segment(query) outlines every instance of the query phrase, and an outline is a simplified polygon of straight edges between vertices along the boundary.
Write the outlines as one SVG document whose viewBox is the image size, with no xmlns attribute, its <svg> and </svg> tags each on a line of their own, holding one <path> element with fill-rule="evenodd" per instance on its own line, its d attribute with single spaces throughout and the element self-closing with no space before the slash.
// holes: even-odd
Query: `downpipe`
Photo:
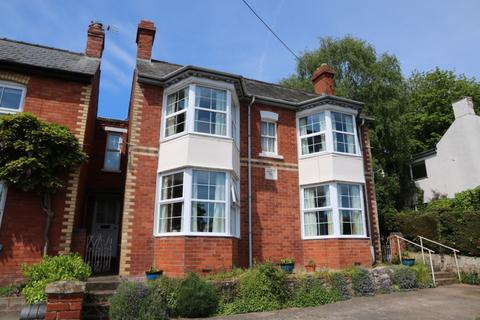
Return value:
<svg viewBox="0 0 480 320">
<path fill-rule="evenodd" d="M 251 139 L 252 141 L 251 122 L 251 108 L 256 99 L 254 95 L 248 106 L 248 121 L 247 119 L 248 125 L 248 245 L 249 263 L 249 267 L 253 267 L 253 244 L 252 223 L 252 167 L 251 162 L 252 150 L 252 146 Z"/>
</svg>

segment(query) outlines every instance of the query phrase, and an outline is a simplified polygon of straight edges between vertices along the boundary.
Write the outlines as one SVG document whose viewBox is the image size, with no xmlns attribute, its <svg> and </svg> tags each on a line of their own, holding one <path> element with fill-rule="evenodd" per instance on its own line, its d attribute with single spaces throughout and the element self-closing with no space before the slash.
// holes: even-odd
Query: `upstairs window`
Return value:
<svg viewBox="0 0 480 320">
<path fill-rule="evenodd" d="M 12 83 L 0 82 L 0 114 L 11 113 L 15 113 L 21 111 L 23 108 L 23 103 L 25 91 L 24 87 L 16 85 Z"/>
<path fill-rule="evenodd" d="M 261 121 L 261 143 L 262 153 L 271 154 L 277 154 L 277 132 L 276 123 L 274 122 L 265 121 Z"/>
<path fill-rule="evenodd" d="M 326 150 L 326 144 L 325 133 L 326 129 L 325 120 L 325 112 L 321 112 L 319 113 L 300 118 L 299 120 L 301 147 L 301 154 L 304 155 L 308 154 L 321 152 Z"/>
<path fill-rule="evenodd" d="M 196 86 L 195 97 L 195 119 L 194 132 L 205 133 L 214 135 L 227 136 L 227 91 L 199 86 Z"/>
<path fill-rule="evenodd" d="M 121 134 L 117 133 L 109 132 L 107 135 L 107 139 L 105 155 L 104 164 L 104 170 L 107 171 L 117 172 L 120 171 L 121 150 L 122 144 L 122 138 Z"/>
<path fill-rule="evenodd" d="M 425 160 L 422 160 L 412 164 L 411 168 L 412 176 L 413 180 L 417 180 L 421 179 L 426 178 L 428 177 L 427 172 L 426 166 L 425 164 Z"/>
<path fill-rule="evenodd" d="M 165 137 L 167 137 L 180 133 L 184 132 L 186 128 L 186 114 L 188 106 L 188 87 L 167 96 L 166 116 L 165 131 Z"/>
<path fill-rule="evenodd" d="M 355 141 L 355 136 L 353 116 L 351 115 L 335 112 L 331 112 L 332 128 L 333 133 L 334 149 L 337 152 L 356 154 Z"/>
</svg>

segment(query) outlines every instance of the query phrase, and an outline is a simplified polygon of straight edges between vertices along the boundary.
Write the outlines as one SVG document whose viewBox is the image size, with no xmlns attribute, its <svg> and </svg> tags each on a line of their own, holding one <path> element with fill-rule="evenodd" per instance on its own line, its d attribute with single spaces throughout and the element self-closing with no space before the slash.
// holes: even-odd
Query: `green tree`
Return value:
<svg viewBox="0 0 480 320">
<path fill-rule="evenodd" d="M 314 50 L 303 53 L 297 65 L 297 69 L 295 74 L 281 81 L 281 84 L 294 88 L 298 88 L 313 91 L 310 78 L 315 69 L 322 63 L 327 63 L 336 70 L 335 80 L 336 94 L 352 99 L 365 102 L 364 113 L 375 118 L 372 130 L 370 132 L 377 192 L 377 198 L 380 216 L 387 211 L 401 209 L 408 204 L 414 191 L 413 185 L 410 180 L 408 164 L 410 160 L 410 152 L 408 136 L 409 131 L 404 114 L 407 109 L 407 87 L 401 72 L 400 64 L 395 56 L 386 53 L 378 54 L 372 45 L 362 40 L 349 36 L 339 39 L 329 37 L 321 39 L 319 48 Z"/>
<path fill-rule="evenodd" d="M 7 185 L 25 191 L 33 191 L 41 194 L 42 201 L 41 205 L 47 216 L 44 232 L 44 247 L 43 252 L 46 256 L 48 249 L 48 236 L 53 215 L 52 204 L 52 195 L 64 187 L 67 173 L 81 165 L 87 158 L 78 141 L 67 127 L 42 121 L 36 118 L 32 113 L 20 113 L 15 115 L 5 115 L 0 117 L 0 180 L 4 180 Z"/>
<path fill-rule="evenodd" d="M 415 154 L 432 148 L 436 145 L 453 121 L 454 117 L 451 103 L 465 96 L 472 96 L 476 109 L 478 115 L 480 110 L 480 83 L 474 78 L 468 78 L 464 75 L 457 76 L 454 72 L 446 70 L 441 70 L 437 67 L 435 70 L 428 72 L 414 72 L 408 80 L 409 102 L 409 109 L 406 117 L 411 126 L 411 140 L 412 150 Z"/>
</svg>

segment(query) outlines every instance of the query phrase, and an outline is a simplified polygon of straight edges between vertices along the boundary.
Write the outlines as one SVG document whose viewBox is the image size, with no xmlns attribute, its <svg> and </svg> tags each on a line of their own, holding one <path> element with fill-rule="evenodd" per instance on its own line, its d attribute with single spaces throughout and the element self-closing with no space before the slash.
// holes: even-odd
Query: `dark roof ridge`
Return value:
<svg viewBox="0 0 480 320">
<path fill-rule="evenodd" d="M 31 46 L 47 49 L 68 53 L 76 55 L 78 55 L 94 59 L 99 59 L 97 58 L 87 56 L 83 53 L 72 51 L 64 49 L 57 48 L 34 43 L 31 43 L 23 41 L 15 40 L 7 38 L 0 38 L 0 40 L 2 40 Z"/>
<path fill-rule="evenodd" d="M 253 81 L 266 84 L 269 85 L 271 85 L 279 87 L 283 89 L 285 89 L 293 91 L 301 92 L 312 95 L 313 96 L 323 96 L 303 89 L 292 88 L 276 83 L 269 82 L 261 80 L 254 79 L 245 77 L 243 78 L 249 81 Z"/>
</svg>

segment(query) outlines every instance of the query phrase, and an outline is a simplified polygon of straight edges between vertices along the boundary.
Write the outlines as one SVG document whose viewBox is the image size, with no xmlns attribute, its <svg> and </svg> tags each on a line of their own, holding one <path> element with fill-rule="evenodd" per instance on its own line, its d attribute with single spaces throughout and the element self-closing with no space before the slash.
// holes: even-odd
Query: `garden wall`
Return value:
<svg viewBox="0 0 480 320">
<path fill-rule="evenodd" d="M 435 269 L 445 271 L 456 272 L 456 266 L 455 261 L 453 255 L 448 255 L 432 254 L 432 261 Z M 459 268 L 461 272 L 469 272 L 480 271 L 480 257 L 474 257 L 457 255 L 458 260 Z M 411 253 L 418 261 L 422 261 L 422 256 L 421 251 L 417 253 Z M 429 264 L 428 254 L 426 254 L 425 257 L 427 265 Z"/>
</svg>

